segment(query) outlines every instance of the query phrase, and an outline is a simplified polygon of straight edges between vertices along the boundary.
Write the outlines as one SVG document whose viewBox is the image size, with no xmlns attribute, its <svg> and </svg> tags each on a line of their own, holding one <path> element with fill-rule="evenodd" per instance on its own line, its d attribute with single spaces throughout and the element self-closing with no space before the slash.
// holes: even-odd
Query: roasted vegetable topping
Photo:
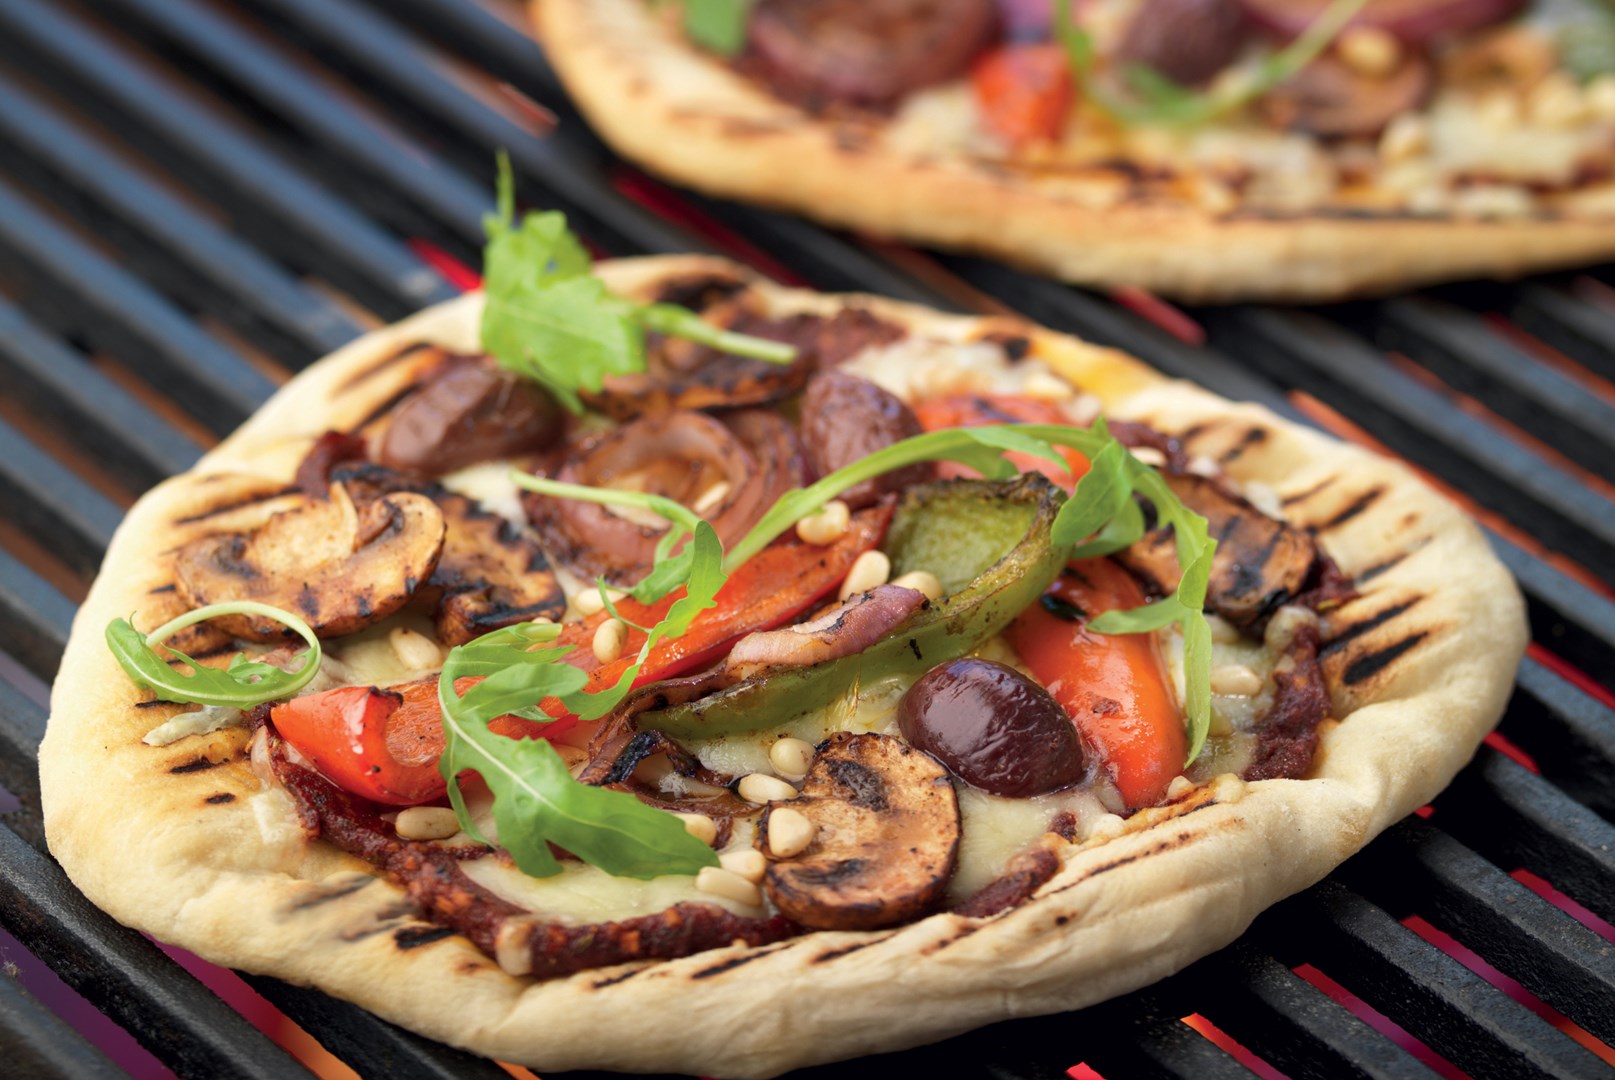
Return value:
<svg viewBox="0 0 1615 1080">
<path fill-rule="evenodd" d="M 932 754 L 960 779 L 991 794 L 1023 799 L 1077 783 L 1085 774 L 1084 755 L 1071 720 L 1042 686 L 1004 664 L 970 657 L 950 661 L 931 670 L 911 687 L 900 703 L 898 714 L 902 736 L 913 746 Z M 1174 715 L 1171 723 L 1182 729 Z"/>
<path fill-rule="evenodd" d="M 351 633 L 375 623 L 401 608 L 435 569 L 444 544 L 444 517 L 430 498 L 410 493 L 389 494 L 357 508 L 343 486 L 335 485 L 326 498 L 310 498 L 300 506 L 278 513 L 252 532 L 210 535 L 185 545 L 176 555 L 175 572 L 180 587 L 196 606 L 249 599 L 299 613 L 322 638 Z M 293 636 L 284 624 L 246 611 L 220 617 L 216 623 L 236 636 L 272 643 Z"/>
<path fill-rule="evenodd" d="M 540 450 L 558 442 L 563 433 L 562 413 L 551 396 L 533 382 L 470 357 L 453 357 L 426 382 L 393 409 L 376 452 L 377 461 L 392 468 L 439 475 L 479 462 Z"/>
<path fill-rule="evenodd" d="M 956 859 L 960 824 L 957 799 L 946 770 L 932 757 L 886 735 L 841 733 L 822 743 L 797 799 L 772 803 L 759 826 L 757 848 L 772 857 L 765 879 L 765 891 L 780 911 L 797 923 L 813 929 L 865 930 L 906 922 L 927 913 L 940 902 Z M 770 818 L 785 809 L 808 820 L 814 837 L 807 847 L 785 859 L 774 853 L 770 845 Z"/>
<path fill-rule="evenodd" d="M 824 476 L 890 445 L 921 433 L 922 429 L 913 411 L 904 402 L 874 383 L 842 371 L 830 370 L 813 376 L 802 399 L 802 437 L 813 473 Z M 869 504 L 884 493 L 901 490 L 930 478 L 936 467 L 927 461 L 896 470 L 848 489 L 839 498 L 853 510 Z"/>
<path fill-rule="evenodd" d="M 1204 83 L 1233 61 L 1246 40 L 1248 24 L 1239 0 L 1143 0 L 1116 50 L 1116 60 L 1123 65 L 1142 65 L 1184 86 Z"/>
</svg>

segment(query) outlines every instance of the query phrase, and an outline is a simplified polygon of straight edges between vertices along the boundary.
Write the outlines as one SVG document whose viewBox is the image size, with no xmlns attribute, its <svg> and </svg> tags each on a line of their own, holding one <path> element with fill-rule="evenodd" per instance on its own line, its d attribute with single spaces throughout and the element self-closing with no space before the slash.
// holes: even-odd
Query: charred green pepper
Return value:
<svg viewBox="0 0 1615 1080">
<path fill-rule="evenodd" d="M 809 666 L 763 674 L 689 703 L 639 715 L 638 725 L 680 738 L 699 739 L 767 729 L 827 705 L 850 688 L 896 677 L 918 675 L 945 661 L 965 655 L 998 632 L 1041 595 L 1062 567 L 1066 551 L 1052 542 L 1052 529 L 1065 495 L 1038 473 L 1027 473 L 1011 481 L 954 480 L 921 485 L 906 492 L 885 542 L 895 574 L 926 568 L 942 581 L 948 596 L 922 609 L 906 624 L 861 653 Z"/>
</svg>

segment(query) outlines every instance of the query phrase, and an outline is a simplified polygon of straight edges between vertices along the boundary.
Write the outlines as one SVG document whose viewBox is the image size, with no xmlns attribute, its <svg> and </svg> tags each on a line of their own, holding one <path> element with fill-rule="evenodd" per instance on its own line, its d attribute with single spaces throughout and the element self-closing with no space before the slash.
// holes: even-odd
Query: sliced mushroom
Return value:
<svg viewBox="0 0 1615 1080">
<path fill-rule="evenodd" d="M 474 500 L 433 483 L 412 479 L 381 466 L 360 464 L 340 467 L 332 476 L 346 485 L 361 504 L 398 492 L 412 492 L 432 499 L 447 525 L 442 554 L 428 581 L 417 590 L 416 600 L 433 612 L 437 639 L 447 646 L 459 645 L 505 626 L 543 616 L 558 620 L 567 605 L 564 593 L 539 544 L 502 517 L 486 510 Z"/>
<path fill-rule="evenodd" d="M 1207 607 L 1240 627 L 1258 626 L 1277 608 L 1302 592 L 1318 553 L 1316 543 L 1304 532 L 1266 515 L 1243 498 L 1210 479 L 1187 473 L 1164 476 L 1169 485 L 1187 507 L 1207 518 L 1210 535 L 1218 541 L 1207 597 Z M 1116 556 L 1122 563 L 1165 593 L 1175 588 L 1181 577 L 1172 530 L 1158 528 Z"/>
<path fill-rule="evenodd" d="M 956 862 L 961 822 L 955 792 L 945 770 L 934 758 L 888 735 L 842 732 L 822 743 L 798 799 L 771 803 L 760 822 L 756 844 L 771 859 L 765 880 L 766 892 L 780 911 L 801 925 L 814 929 L 866 930 L 906 922 L 925 914 L 941 901 Z M 787 859 L 771 855 L 768 826 L 774 813 L 785 808 L 805 816 L 816 829 L 811 845 Z"/>
<path fill-rule="evenodd" d="M 1435 86 L 1432 64 L 1424 55 L 1408 50 L 1400 66 L 1381 78 L 1359 73 L 1333 54 L 1320 57 L 1262 99 L 1260 107 L 1271 123 L 1328 138 L 1375 136 L 1398 115 L 1421 107 Z"/>
<path fill-rule="evenodd" d="M 429 498 L 413 493 L 390 494 L 357 507 L 344 486 L 333 483 L 326 498 L 315 498 L 274 516 L 252 532 L 214 534 L 179 548 L 174 566 L 179 586 L 195 606 L 250 599 L 294 612 L 304 618 L 321 638 L 357 632 L 397 611 L 432 574 L 444 546 L 445 526 L 443 515 Z M 274 643 L 293 636 L 286 627 L 256 615 L 231 615 L 214 621 L 238 637 Z"/>
</svg>

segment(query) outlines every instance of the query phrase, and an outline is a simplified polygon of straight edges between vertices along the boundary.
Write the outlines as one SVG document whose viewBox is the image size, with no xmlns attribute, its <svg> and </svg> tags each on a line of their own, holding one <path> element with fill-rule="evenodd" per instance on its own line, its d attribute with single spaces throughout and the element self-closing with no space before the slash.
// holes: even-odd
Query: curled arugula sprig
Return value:
<svg viewBox="0 0 1615 1080">
<path fill-rule="evenodd" d="M 497 212 L 485 217 L 484 282 L 485 301 L 481 325 L 482 346 L 504 367 L 541 383 L 574 413 L 583 411 L 579 391 L 599 392 L 605 377 L 645 371 L 645 330 L 699 342 L 723 352 L 776 363 L 788 363 L 797 355 L 794 346 L 723 330 L 678 305 L 638 303 L 609 293 L 601 280 L 593 275 L 591 258 L 558 211 L 529 213 L 516 223 L 513 182 L 507 155 L 499 154 Z"/>
<path fill-rule="evenodd" d="M 258 704 L 290 696 L 308 684 L 319 670 L 322 654 L 320 642 L 306 622 L 289 612 L 258 602 L 242 601 L 204 606 L 173 619 L 147 634 L 140 633 L 129 619 L 117 618 L 106 626 L 106 642 L 122 668 L 138 686 L 152 691 L 159 700 L 246 709 Z M 304 663 L 291 672 L 237 653 L 225 669 L 205 667 L 177 649 L 168 650 L 192 670 L 187 675 L 157 654 L 156 649 L 177 632 L 210 618 L 235 614 L 252 614 L 270 618 L 290 628 L 310 646 L 300 656 Z"/>
<path fill-rule="evenodd" d="M 1366 4 L 1368 0 L 1334 0 L 1303 32 L 1281 50 L 1263 56 L 1245 78 L 1220 81 L 1213 90 L 1202 92 L 1183 86 L 1149 67 L 1132 64 L 1121 73 L 1130 95 L 1116 95 L 1096 74 L 1096 54 L 1090 35 L 1074 23 L 1068 2 L 1055 2 L 1055 38 L 1064 47 L 1073 78 L 1086 101 L 1117 122 L 1129 126 L 1197 126 L 1236 111 L 1288 80 L 1318 57 Z"/>
<path fill-rule="evenodd" d="M 568 648 L 550 645 L 561 630 L 555 624 L 524 624 L 500 630 L 451 650 L 438 682 L 445 746 L 439 765 L 461 828 L 474 839 L 487 842 L 469 814 L 457 777 L 468 769 L 480 774 L 494 796 L 492 811 L 501 844 L 522 871 L 537 878 L 558 874 L 562 867 L 550 848 L 551 842 L 612 875 L 645 878 L 669 874 L 692 874 L 719 861 L 713 849 L 687 832 L 679 818 L 641 803 L 633 794 L 578 783 L 548 739 L 511 739 L 492 732 L 488 721 L 507 713 L 548 721 L 534 703 L 555 696 L 580 715 L 589 709 L 585 671 L 558 661 Z M 458 679 L 482 677 L 462 695 L 455 690 Z"/>
</svg>

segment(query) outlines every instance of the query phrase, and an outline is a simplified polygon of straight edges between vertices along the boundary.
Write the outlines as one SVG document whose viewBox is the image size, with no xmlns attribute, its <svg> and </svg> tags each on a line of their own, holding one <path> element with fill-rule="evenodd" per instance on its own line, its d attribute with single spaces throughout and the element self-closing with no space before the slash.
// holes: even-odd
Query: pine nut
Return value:
<svg viewBox="0 0 1615 1080">
<path fill-rule="evenodd" d="M 1403 162 L 1423 154 L 1429 147 L 1429 128 L 1427 120 L 1417 113 L 1404 113 L 1397 116 L 1387 125 L 1378 143 L 1378 151 L 1382 160 L 1388 163 Z"/>
<path fill-rule="evenodd" d="M 933 574 L 927 571 L 920 570 L 907 573 L 894 580 L 891 584 L 919 591 L 929 600 L 939 600 L 944 594 L 944 590 L 938 578 Z"/>
<path fill-rule="evenodd" d="M 688 833 L 705 844 L 711 845 L 716 840 L 717 828 L 715 821 L 707 815 L 696 813 L 684 813 L 674 812 L 674 816 L 680 819 Z"/>
<path fill-rule="evenodd" d="M 1238 642 L 1242 636 L 1240 631 L 1236 626 L 1225 619 L 1214 614 L 1209 614 L 1205 617 L 1211 633 L 1212 640 L 1218 643 L 1229 644 Z"/>
<path fill-rule="evenodd" d="M 531 945 L 535 922 L 532 918 L 521 916 L 512 916 L 501 923 L 496 933 L 495 946 L 495 958 L 501 969 L 507 974 L 518 977 L 529 975 L 533 971 Z"/>
<path fill-rule="evenodd" d="M 708 488 L 691 504 L 690 509 L 696 514 L 704 517 L 721 505 L 723 500 L 727 498 L 731 490 L 731 485 L 726 481 L 719 481 Z"/>
<path fill-rule="evenodd" d="M 1383 28 L 1369 26 L 1358 26 L 1346 30 L 1339 39 L 1337 50 L 1342 60 L 1357 73 L 1376 79 L 1387 77 L 1400 65 L 1403 51 L 1398 40 Z"/>
<path fill-rule="evenodd" d="M 407 840 L 439 840 L 453 836 L 459 829 L 455 812 L 450 808 L 420 806 L 407 808 L 399 812 L 395 827 L 398 837 Z"/>
<path fill-rule="evenodd" d="M 388 634 L 389 641 L 396 657 L 403 666 L 411 670 L 434 668 L 441 665 L 443 658 L 442 650 L 435 641 L 412 629 L 405 627 L 395 627 Z"/>
<path fill-rule="evenodd" d="M 612 618 L 604 622 L 597 628 L 592 641 L 593 652 L 599 662 L 603 664 L 613 663 L 621 657 L 626 644 L 628 631 L 625 623 L 621 619 Z"/>
<path fill-rule="evenodd" d="M 1129 448 L 1130 455 L 1143 464 L 1156 468 L 1164 467 L 1169 462 L 1164 452 L 1154 447 L 1146 447 Z"/>
<path fill-rule="evenodd" d="M 767 860 L 761 852 L 751 848 L 738 849 L 720 854 L 720 863 L 723 868 L 754 884 L 763 881 L 767 867 Z"/>
<path fill-rule="evenodd" d="M 798 780 L 806 776 L 810 768 L 814 755 L 814 747 L 804 740 L 795 738 L 783 738 L 776 741 L 769 749 L 769 758 L 776 771 L 782 776 L 792 780 Z"/>
<path fill-rule="evenodd" d="M 604 603 L 596 587 L 589 586 L 572 598 L 572 605 L 578 614 L 586 618 L 598 613 L 604 609 Z"/>
<path fill-rule="evenodd" d="M 1190 458 L 1186 468 L 1189 473 L 1203 477 L 1210 478 L 1215 477 L 1221 473 L 1221 467 L 1215 459 L 1207 455 L 1196 455 Z"/>
<path fill-rule="evenodd" d="M 1549 127 L 1574 127 L 1584 122 L 1590 114 L 1589 105 L 1581 90 L 1569 76 L 1561 72 L 1555 72 L 1542 79 L 1529 93 L 1528 104 L 1531 115 L 1536 122 Z"/>
<path fill-rule="evenodd" d="M 1185 776 L 1179 775 L 1170 782 L 1166 794 L 1169 799 L 1178 799 L 1194 790 L 1195 784 Z"/>
<path fill-rule="evenodd" d="M 843 582 L 838 595 L 841 600 L 845 601 L 855 595 L 861 594 L 887 583 L 890 573 L 890 560 L 884 553 L 873 550 L 863 553 L 856 559 Z"/>
<path fill-rule="evenodd" d="M 736 789 L 740 797 L 750 803 L 761 805 L 774 801 L 795 799 L 798 795 L 796 788 L 782 779 L 762 773 L 752 773 L 740 779 Z"/>
<path fill-rule="evenodd" d="M 1074 397 L 1077 390 L 1064 380 L 1048 372 L 1036 371 L 1028 374 L 1021 389 L 1026 396 L 1043 400 L 1064 401 Z"/>
<path fill-rule="evenodd" d="M 731 900 L 744 905 L 755 907 L 761 905 L 762 897 L 757 885 L 730 871 L 719 867 L 706 866 L 699 870 L 695 884 L 699 891 Z"/>
<path fill-rule="evenodd" d="M 1221 666 L 1213 669 L 1210 674 L 1211 689 L 1214 694 L 1242 696 L 1253 696 L 1260 692 L 1263 682 L 1262 677 L 1249 666 L 1236 664 Z"/>
<path fill-rule="evenodd" d="M 816 838 L 817 828 L 807 816 L 793 809 L 782 807 L 773 810 L 769 813 L 767 826 L 769 851 L 777 858 L 791 858 L 808 849 Z"/>
<path fill-rule="evenodd" d="M 796 529 L 799 538 L 806 543 L 821 546 L 833 543 L 845 535 L 850 527 L 850 511 L 847 505 L 839 500 L 830 500 L 820 511 L 799 520 Z"/>
<path fill-rule="evenodd" d="M 1121 835 L 1126 830 L 1126 823 L 1124 819 L 1113 813 L 1104 813 L 1095 818 L 1091 824 L 1087 834 L 1089 839 L 1099 838 L 1108 839 Z"/>
</svg>

